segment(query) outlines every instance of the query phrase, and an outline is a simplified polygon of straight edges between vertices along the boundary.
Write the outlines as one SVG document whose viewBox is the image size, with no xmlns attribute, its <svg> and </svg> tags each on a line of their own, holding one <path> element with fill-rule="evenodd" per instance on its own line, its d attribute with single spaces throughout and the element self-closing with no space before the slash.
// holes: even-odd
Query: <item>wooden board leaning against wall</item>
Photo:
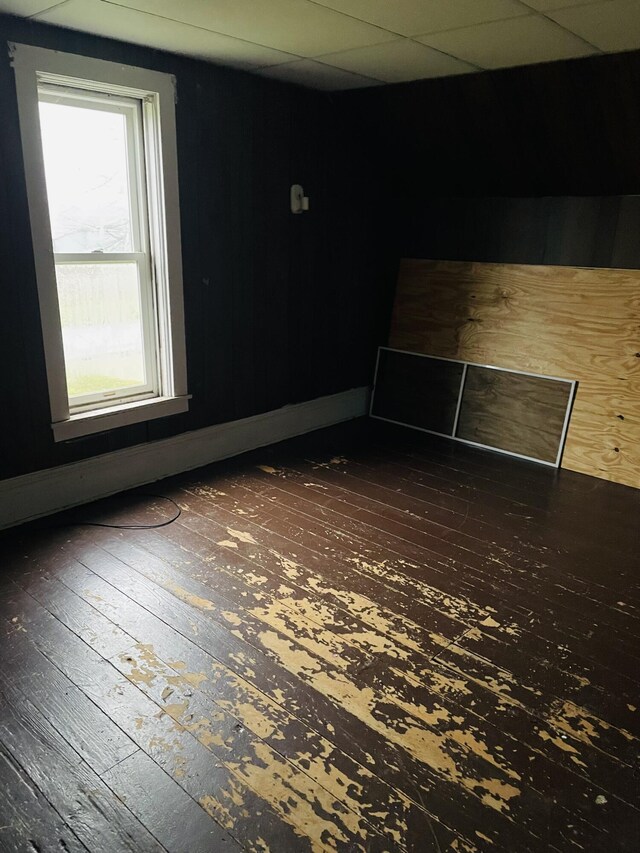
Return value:
<svg viewBox="0 0 640 853">
<path fill-rule="evenodd" d="M 390 333 L 389 345 L 398 349 L 578 380 L 579 383 L 561 467 L 640 488 L 640 271 L 405 259 L 401 262 Z"/>
</svg>

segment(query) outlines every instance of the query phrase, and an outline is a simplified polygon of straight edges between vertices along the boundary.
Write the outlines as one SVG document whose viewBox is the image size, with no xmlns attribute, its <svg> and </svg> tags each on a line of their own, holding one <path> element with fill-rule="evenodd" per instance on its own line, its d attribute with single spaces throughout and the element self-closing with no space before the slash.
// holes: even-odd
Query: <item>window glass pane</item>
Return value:
<svg viewBox="0 0 640 853">
<path fill-rule="evenodd" d="M 130 252 L 134 250 L 128 180 L 126 118 L 123 114 L 80 106 L 40 101 L 39 106 L 48 200 L 54 249 L 56 253 L 107 252 Z"/>
<path fill-rule="evenodd" d="M 97 394 L 145 384 L 143 333 L 139 294 L 138 270 L 136 263 L 84 263 L 80 264 L 57 264 L 56 270 L 69 398 L 87 394 Z"/>
</svg>

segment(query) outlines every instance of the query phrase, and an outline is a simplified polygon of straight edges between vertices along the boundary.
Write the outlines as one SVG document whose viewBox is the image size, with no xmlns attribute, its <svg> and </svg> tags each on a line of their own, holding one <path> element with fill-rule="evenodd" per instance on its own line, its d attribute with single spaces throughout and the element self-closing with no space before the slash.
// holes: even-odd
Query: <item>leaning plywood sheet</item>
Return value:
<svg viewBox="0 0 640 853">
<path fill-rule="evenodd" d="M 521 371 L 571 378 L 579 382 L 563 459 L 563 467 L 640 488 L 640 271 L 419 260 L 403 260 L 400 271 L 389 343 L 391 347 Z"/>
</svg>

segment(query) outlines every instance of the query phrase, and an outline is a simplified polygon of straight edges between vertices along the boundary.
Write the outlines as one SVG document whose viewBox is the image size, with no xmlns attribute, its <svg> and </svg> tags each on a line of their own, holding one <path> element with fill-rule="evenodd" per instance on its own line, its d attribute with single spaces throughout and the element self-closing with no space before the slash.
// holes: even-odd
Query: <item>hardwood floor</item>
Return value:
<svg viewBox="0 0 640 853">
<path fill-rule="evenodd" d="M 21 852 L 206 851 L 434 851 L 636 851 L 640 845 L 640 607 L 639 548 L 640 492 L 566 471 L 559 472 L 363 420 L 155 484 L 147 491 L 172 498 L 183 510 L 177 522 L 158 529 L 112 529 L 69 524 L 82 519 L 124 525 L 157 523 L 173 511 L 164 499 L 126 494 L 7 534 L 2 537 L 0 699 L 0 850 Z"/>
</svg>

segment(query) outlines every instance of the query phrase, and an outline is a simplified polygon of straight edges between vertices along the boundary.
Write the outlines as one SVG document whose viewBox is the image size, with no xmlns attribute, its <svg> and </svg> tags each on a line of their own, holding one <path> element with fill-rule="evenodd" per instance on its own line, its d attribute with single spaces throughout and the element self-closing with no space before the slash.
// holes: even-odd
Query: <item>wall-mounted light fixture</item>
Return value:
<svg viewBox="0 0 640 853">
<path fill-rule="evenodd" d="M 309 198 L 304 195 L 304 191 L 302 186 L 298 184 L 291 185 L 290 196 L 291 213 L 298 214 L 309 210 Z"/>
</svg>

